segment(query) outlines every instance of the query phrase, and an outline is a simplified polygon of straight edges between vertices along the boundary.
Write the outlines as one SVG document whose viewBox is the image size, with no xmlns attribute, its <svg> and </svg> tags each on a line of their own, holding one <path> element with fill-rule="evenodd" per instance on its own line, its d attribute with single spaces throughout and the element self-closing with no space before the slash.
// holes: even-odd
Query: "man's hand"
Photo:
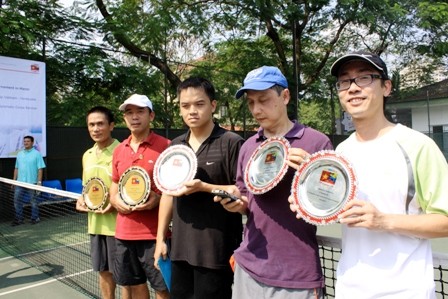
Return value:
<svg viewBox="0 0 448 299">
<path fill-rule="evenodd" d="M 301 164 L 304 163 L 309 156 L 309 153 L 300 148 L 290 148 L 287 156 L 286 163 L 291 167 L 297 170 L 299 169 Z"/>
<path fill-rule="evenodd" d="M 384 230 L 385 223 L 384 218 L 385 214 L 380 212 L 372 203 L 362 200 L 353 200 L 348 202 L 345 208 L 346 211 L 340 214 L 338 218 L 341 224 L 346 224 L 350 227 L 362 227 L 374 230 Z"/>
<path fill-rule="evenodd" d="M 105 214 L 110 213 L 116 210 L 115 209 L 109 202 L 107 205 L 105 205 L 94 212 L 97 214 Z"/>
<path fill-rule="evenodd" d="M 156 244 L 156 246 L 154 254 L 154 267 L 160 271 L 160 269 L 158 263 L 159 258 L 161 257 L 165 260 L 167 258 L 168 254 L 168 247 L 165 241 L 158 241 Z"/>
<path fill-rule="evenodd" d="M 153 191 L 151 191 L 150 194 L 149 199 L 145 202 L 141 204 L 132 207 L 132 211 L 139 211 L 146 210 L 150 210 L 158 206 L 160 201 L 161 195 L 158 194 Z"/>
<path fill-rule="evenodd" d="M 119 198 L 119 194 L 117 193 L 115 197 L 115 200 L 113 200 L 113 204 L 115 208 L 119 213 L 124 214 L 130 214 L 132 211 L 132 207 L 131 207 L 127 205 Z"/>
<path fill-rule="evenodd" d="M 78 198 L 76 204 L 76 210 L 82 212 L 89 212 L 90 210 L 88 209 L 84 199 L 84 196 L 82 195 L 79 197 Z"/>
<path fill-rule="evenodd" d="M 225 209 L 230 212 L 238 212 L 242 214 L 246 214 L 247 207 L 248 203 L 248 200 L 246 196 L 240 196 L 240 199 L 233 201 L 229 198 L 222 198 L 218 196 L 215 196 L 214 199 L 215 202 L 219 202 L 224 208 Z"/>
<path fill-rule="evenodd" d="M 299 211 L 297 204 L 296 204 L 292 195 L 291 194 L 288 198 L 288 201 L 290 205 L 290 210 L 295 213 L 296 213 L 296 218 L 299 219 L 301 218 L 299 214 L 298 213 L 298 209 Z"/>
<path fill-rule="evenodd" d="M 204 184 L 201 180 L 197 179 L 196 179 L 189 181 L 185 182 L 181 188 L 173 192 L 170 192 L 170 195 L 177 197 L 180 197 L 185 195 L 189 195 L 197 192 L 204 191 Z"/>
</svg>

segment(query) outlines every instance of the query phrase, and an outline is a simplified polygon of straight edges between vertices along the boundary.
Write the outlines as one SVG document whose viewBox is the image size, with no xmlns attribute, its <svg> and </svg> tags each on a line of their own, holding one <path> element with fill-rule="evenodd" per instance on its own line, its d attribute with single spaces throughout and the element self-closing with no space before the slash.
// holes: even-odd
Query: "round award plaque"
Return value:
<svg viewBox="0 0 448 299">
<path fill-rule="evenodd" d="M 93 177 L 88 180 L 83 188 L 82 194 L 87 208 L 92 211 L 100 210 L 104 207 L 107 201 L 108 195 L 108 190 L 102 179 L 97 177 Z"/>
<path fill-rule="evenodd" d="M 139 204 L 143 203 L 147 201 L 150 193 L 150 178 L 145 169 L 141 167 L 137 166 L 132 166 L 125 171 L 121 176 L 118 185 L 119 196 L 122 201 L 126 204 L 130 206 L 135 206 Z"/>
<path fill-rule="evenodd" d="M 355 197 L 357 189 L 357 179 L 353 168 L 347 159 L 340 154 L 333 151 L 320 151 L 309 156 L 305 162 L 301 164 L 293 179 L 291 193 L 298 208 L 298 214 L 306 221 L 315 225 L 322 225 L 337 222 L 338 215 L 343 212 L 347 203 Z"/>
<path fill-rule="evenodd" d="M 185 145 L 177 145 L 171 146 L 161 153 L 155 164 L 153 176 L 154 182 L 159 190 L 160 190 L 164 193 L 169 194 L 174 192 L 182 187 L 183 183 L 194 179 L 197 169 L 197 157 L 191 148 Z"/>
<path fill-rule="evenodd" d="M 248 190 L 254 194 L 263 194 L 274 188 L 282 179 L 287 172 L 288 166 L 286 163 L 286 157 L 291 144 L 283 137 L 270 137 L 258 146 L 251 156 L 245 168 L 244 180 Z"/>
</svg>

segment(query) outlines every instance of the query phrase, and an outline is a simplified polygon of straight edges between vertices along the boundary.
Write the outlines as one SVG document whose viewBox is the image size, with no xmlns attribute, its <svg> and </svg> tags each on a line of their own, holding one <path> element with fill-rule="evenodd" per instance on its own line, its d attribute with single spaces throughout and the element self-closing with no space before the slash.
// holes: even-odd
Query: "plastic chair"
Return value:
<svg viewBox="0 0 448 299">
<path fill-rule="evenodd" d="M 65 190 L 70 192 L 77 193 L 81 194 L 83 189 L 82 183 L 82 179 L 80 178 L 72 178 L 70 179 L 66 179 L 65 182 Z"/>
<path fill-rule="evenodd" d="M 42 182 L 42 186 L 60 190 L 62 190 L 62 185 L 60 181 L 61 180 L 45 180 Z M 40 198 L 41 201 L 48 200 L 56 200 L 60 199 L 60 196 L 58 195 L 53 194 L 49 193 L 46 193 L 42 192 L 40 196 L 41 200 Z"/>
<path fill-rule="evenodd" d="M 60 181 L 61 180 L 45 180 L 42 182 L 42 186 L 56 189 L 61 190 L 62 190 L 62 185 Z"/>
</svg>

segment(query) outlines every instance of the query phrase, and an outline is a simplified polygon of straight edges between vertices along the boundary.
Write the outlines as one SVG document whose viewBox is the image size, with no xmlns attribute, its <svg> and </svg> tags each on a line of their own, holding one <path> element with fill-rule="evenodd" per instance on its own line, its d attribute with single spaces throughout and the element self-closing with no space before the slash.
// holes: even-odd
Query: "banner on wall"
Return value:
<svg viewBox="0 0 448 299">
<path fill-rule="evenodd" d="M 45 157 L 47 153 L 46 150 L 46 72 L 45 63 L 38 61 L 27 60 L 8 57 L 0 56 L 0 158 L 6 158 L 15 157 L 19 150 L 23 149 L 23 138 L 29 134 L 34 137 L 34 146 Z"/>
</svg>

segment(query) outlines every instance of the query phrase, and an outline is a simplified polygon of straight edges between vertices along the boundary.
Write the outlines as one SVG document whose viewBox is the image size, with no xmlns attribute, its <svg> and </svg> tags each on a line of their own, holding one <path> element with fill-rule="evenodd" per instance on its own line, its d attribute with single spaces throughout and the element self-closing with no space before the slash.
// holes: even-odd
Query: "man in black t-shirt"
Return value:
<svg viewBox="0 0 448 299">
<path fill-rule="evenodd" d="M 233 273 L 229 264 L 229 259 L 241 242 L 242 232 L 242 221 L 241 214 L 228 212 L 219 203 L 213 202 L 214 195 L 210 192 L 214 189 L 221 189 L 239 196 L 239 192 L 235 185 L 238 153 L 243 142 L 241 137 L 220 127 L 212 120 L 217 104 L 213 85 L 206 79 L 194 77 L 184 81 L 179 85 L 177 94 L 180 104 L 180 111 L 184 121 L 189 128 L 188 132 L 174 139 L 170 145 L 182 144 L 191 147 L 196 154 L 198 162 L 198 169 L 194 180 L 185 183 L 181 190 L 177 191 L 174 197 L 164 193 L 160 202 L 156 251 L 154 256 L 156 265 L 160 256 L 167 257 L 168 249 L 165 240 L 170 222 L 172 220 L 172 234 L 170 258 L 172 263 L 171 290 L 171 299 L 179 298 L 184 299 L 227 299 L 231 298 L 231 288 L 233 281 Z"/>
</svg>

